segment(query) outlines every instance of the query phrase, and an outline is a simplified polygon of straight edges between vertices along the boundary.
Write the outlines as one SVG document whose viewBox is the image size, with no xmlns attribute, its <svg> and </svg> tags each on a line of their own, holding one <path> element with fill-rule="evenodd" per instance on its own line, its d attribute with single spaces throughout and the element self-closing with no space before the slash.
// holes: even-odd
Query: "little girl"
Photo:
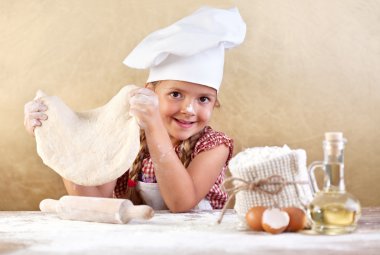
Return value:
<svg viewBox="0 0 380 255">
<path fill-rule="evenodd" d="M 68 193 L 72 195 L 114 197 L 131 199 L 136 204 L 145 203 L 156 209 L 168 209 L 173 212 L 184 212 L 194 208 L 205 209 L 221 209 L 227 200 L 227 195 L 221 188 L 228 162 L 232 156 L 233 141 L 223 133 L 215 131 L 208 125 L 214 108 L 219 106 L 217 97 L 223 74 L 225 48 L 233 48 L 244 40 L 246 27 L 237 9 L 228 9 L 202 8 L 194 13 L 165 28 L 148 35 L 127 57 L 123 62 L 131 68 L 149 68 L 149 76 L 145 87 L 134 90 L 129 97 L 130 113 L 137 119 L 141 129 L 141 149 L 131 168 L 118 179 L 106 184 L 92 187 L 76 185 L 68 180 L 63 180 Z M 41 126 L 48 116 L 44 113 L 48 108 L 38 99 L 25 104 L 25 128 L 33 135 L 35 127 Z"/>
</svg>

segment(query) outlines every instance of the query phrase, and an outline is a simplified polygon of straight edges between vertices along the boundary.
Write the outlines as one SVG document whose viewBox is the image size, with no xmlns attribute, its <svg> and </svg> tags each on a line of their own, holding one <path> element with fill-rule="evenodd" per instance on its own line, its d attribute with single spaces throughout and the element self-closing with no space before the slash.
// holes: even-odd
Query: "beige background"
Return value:
<svg viewBox="0 0 380 255">
<path fill-rule="evenodd" d="M 213 127 L 235 137 L 235 153 L 249 147 L 287 144 L 293 148 L 304 148 L 308 155 L 308 163 L 322 158 L 321 142 L 325 131 L 334 130 L 343 131 L 348 140 L 346 155 L 346 182 L 348 190 L 359 198 L 364 206 L 380 205 L 379 182 L 380 148 L 379 115 L 380 99 L 380 1 L 371 0 L 272 0 L 268 1 L 254 0 L 229 1 L 129 0 L 0 0 L 0 195 L 0 210 L 36 210 L 40 200 L 47 197 L 57 198 L 65 193 L 61 180 L 53 171 L 44 166 L 36 153 L 34 139 L 25 132 L 23 125 L 23 105 L 34 97 L 36 90 L 40 88 L 50 94 L 57 95 L 78 111 L 94 108 L 104 104 L 123 86 L 131 83 L 142 85 L 146 78 L 147 72 L 128 69 L 121 61 L 145 35 L 161 27 L 166 26 L 206 4 L 218 7 L 238 6 L 248 27 L 246 39 L 243 45 L 227 53 L 223 86 L 220 94 L 221 108 L 214 113 Z"/>
</svg>

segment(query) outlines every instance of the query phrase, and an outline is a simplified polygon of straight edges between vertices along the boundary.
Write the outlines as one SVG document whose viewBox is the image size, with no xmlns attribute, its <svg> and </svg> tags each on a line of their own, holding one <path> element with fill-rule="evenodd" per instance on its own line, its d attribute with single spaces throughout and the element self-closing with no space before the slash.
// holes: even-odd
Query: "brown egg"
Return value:
<svg viewBox="0 0 380 255">
<path fill-rule="evenodd" d="M 262 226 L 265 231 L 272 234 L 277 234 L 283 232 L 287 227 L 289 223 L 289 216 L 287 212 L 283 211 L 278 208 L 268 208 L 263 212 L 262 219 Z"/>
<path fill-rule="evenodd" d="M 301 209 L 296 207 L 289 207 L 287 208 L 283 208 L 282 210 L 287 212 L 289 215 L 290 220 L 288 226 L 285 231 L 292 232 L 300 231 L 300 230 L 304 229 L 307 223 L 307 220 L 305 212 Z"/>
<path fill-rule="evenodd" d="M 246 221 L 250 228 L 255 231 L 263 231 L 262 224 L 261 225 L 262 220 L 262 216 L 263 212 L 267 209 L 267 207 L 261 206 L 255 206 L 257 207 L 253 207 L 248 210 L 245 217 L 246 219 Z"/>
</svg>

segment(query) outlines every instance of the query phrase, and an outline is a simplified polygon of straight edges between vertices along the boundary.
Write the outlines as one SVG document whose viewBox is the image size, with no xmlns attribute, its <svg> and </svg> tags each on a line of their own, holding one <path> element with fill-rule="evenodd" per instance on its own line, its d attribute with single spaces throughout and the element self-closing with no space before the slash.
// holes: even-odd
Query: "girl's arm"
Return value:
<svg viewBox="0 0 380 255">
<path fill-rule="evenodd" d="M 146 138 L 149 150 L 155 169 L 155 173 L 162 197 L 169 209 L 173 212 L 185 212 L 195 207 L 207 194 L 215 182 L 229 155 L 229 150 L 226 146 L 221 145 L 211 150 L 200 153 L 194 158 L 186 169 L 176 154 L 170 140 L 165 128 L 157 122 L 151 129 L 146 131 Z"/>
<path fill-rule="evenodd" d="M 86 186 L 78 185 L 66 179 L 62 178 L 66 189 L 69 195 L 82 196 L 104 197 L 108 197 L 111 198 L 116 184 L 116 180 L 113 181 L 102 185 L 94 186 Z"/>
</svg>

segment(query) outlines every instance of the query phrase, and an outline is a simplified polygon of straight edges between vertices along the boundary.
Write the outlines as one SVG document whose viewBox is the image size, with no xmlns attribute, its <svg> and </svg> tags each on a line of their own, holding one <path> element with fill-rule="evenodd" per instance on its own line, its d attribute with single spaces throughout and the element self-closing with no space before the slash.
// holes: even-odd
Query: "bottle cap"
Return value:
<svg viewBox="0 0 380 255">
<path fill-rule="evenodd" d="M 343 133 L 341 132 L 326 132 L 325 135 L 325 140 L 330 141 L 334 141 L 341 140 L 345 139 L 343 137 Z"/>
</svg>

